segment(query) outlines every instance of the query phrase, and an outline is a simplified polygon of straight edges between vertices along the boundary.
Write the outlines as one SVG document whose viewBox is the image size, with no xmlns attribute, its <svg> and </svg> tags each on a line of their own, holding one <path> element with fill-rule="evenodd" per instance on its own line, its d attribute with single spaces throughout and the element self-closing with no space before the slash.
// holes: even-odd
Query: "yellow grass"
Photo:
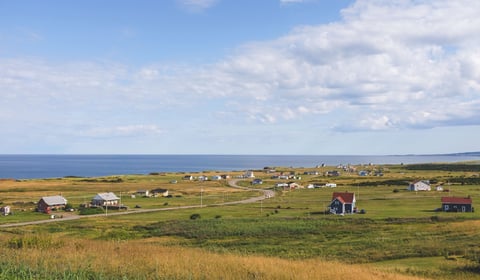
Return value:
<svg viewBox="0 0 480 280">
<path fill-rule="evenodd" d="M 212 253 L 197 249 L 177 247 L 168 247 L 161 245 L 161 239 L 150 239 L 139 241 L 102 241 L 73 239 L 59 236 L 58 238 L 44 237 L 51 248 L 26 248 L 16 249 L 8 248 L 8 238 L 3 238 L 4 245 L 0 248 L 1 255 L 13 262 L 35 268 L 40 268 L 58 272 L 69 270 L 89 270 L 106 275 L 115 275 L 129 279 L 279 279 L 353 279 L 364 280 L 380 279 L 384 280 L 393 279 L 421 279 L 382 271 L 367 265 L 351 265 L 320 260 L 312 260 L 298 261 L 264 257 L 241 256 L 230 254 L 224 254 Z"/>
</svg>

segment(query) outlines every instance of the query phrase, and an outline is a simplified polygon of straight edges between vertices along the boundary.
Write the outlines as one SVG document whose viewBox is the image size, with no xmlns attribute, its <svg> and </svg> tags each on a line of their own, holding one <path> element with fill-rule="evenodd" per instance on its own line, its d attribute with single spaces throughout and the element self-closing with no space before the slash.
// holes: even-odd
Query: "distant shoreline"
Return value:
<svg viewBox="0 0 480 280">
<path fill-rule="evenodd" d="M 480 161 L 480 153 L 462 153 L 460 154 L 436 155 L 393 155 L 389 156 L 331 155 L 218 155 L 0 155 L 0 178 L 31 179 L 63 178 L 67 176 L 90 177 L 108 176 L 118 174 L 128 175 L 133 174 L 147 174 L 155 172 L 169 173 L 174 172 L 200 172 L 208 170 L 221 172 L 262 169 L 267 166 L 278 167 L 312 168 L 323 164 L 328 166 L 369 164 L 400 164 L 433 163 L 439 162 L 448 163 L 472 161 Z"/>
</svg>

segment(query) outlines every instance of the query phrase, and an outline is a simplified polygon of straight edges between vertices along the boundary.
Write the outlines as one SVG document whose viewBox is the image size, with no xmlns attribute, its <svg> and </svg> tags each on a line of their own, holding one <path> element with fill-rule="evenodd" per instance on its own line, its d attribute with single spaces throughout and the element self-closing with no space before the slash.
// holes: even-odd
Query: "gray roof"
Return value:
<svg viewBox="0 0 480 280">
<path fill-rule="evenodd" d="M 51 206 L 52 205 L 62 205 L 67 204 L 67 200 L 62 196 L 56 195 L 58 196 L 54 196 L 42 197 L 42 199 L 46 204 Z"/>
<path fill-rule="evenodd" d="M 114 193 L 110 192 L 108 193 L 100 193 L 96 195 L 93 199 L 93 200 L 100 201 L 108 201 L 119 200 L 119 199 Z"/>
</svg>

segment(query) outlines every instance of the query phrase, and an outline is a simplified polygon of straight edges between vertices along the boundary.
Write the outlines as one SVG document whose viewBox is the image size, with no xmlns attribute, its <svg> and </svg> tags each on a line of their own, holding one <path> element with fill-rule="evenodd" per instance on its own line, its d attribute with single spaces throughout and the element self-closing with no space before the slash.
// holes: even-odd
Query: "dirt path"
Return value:
<svg viewBox="0 0 480 280">
<path fill-rule="evenodd" d="M 205 207 L 210 206 L 218 206 L 240 204 L 245 204 L 257 202 L 265 199 L 270 198 L 275 196 L 275 192 L 271 190 L 260 189 L 244 187 L 238 185 L 237 183 L 242 180 L 238 179 L 228 181 L 229 186 L 235 188 L 252 191 L 256 191 L 263 192 L 262 196 L 255 197 L 243 200 L 215 204 L 205 205 L 193 205 L 173 207 L 164 208 L 146 209 L 137 209 L 121 212 L 114 212 L 106 214 L 84 215 L 69 214 L 65 214 L 62 218 L 58 218 L 52 219 L 35 221 L 4 224 L 0 225 L 0 228 L 16 227 L 56 222 L 67 221 L 86 218 L 108 216 L 112 216 L 132 214 L 145 213 L 163 211 L 169 211 L 183 209 L 188 209 Z"/>
</svg>

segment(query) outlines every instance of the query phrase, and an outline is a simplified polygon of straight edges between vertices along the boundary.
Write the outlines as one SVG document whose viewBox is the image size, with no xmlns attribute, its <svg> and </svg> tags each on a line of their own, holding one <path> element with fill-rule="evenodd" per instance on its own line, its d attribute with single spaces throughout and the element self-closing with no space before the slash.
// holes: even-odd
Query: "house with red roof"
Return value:
<svg viewBox="0 0 480 280">
<path fill-rule="evenodd" d="M 356 201 L 355 195 L 354 193 L 346 192 L 334 192 L 332 196 L 332 200 L 329 207 L 330 209 L 330 213 L 343 215 L 344 214 L 351 214 L 356 212 L 356 205 L 355 207 Z"/>
<path fill-rule="evenodd" d="M 464 198 L 462 197 L 443 197 L 441 198 L 442 206 L 442 210 L 446 212 L 474 212 L 474 209 L 472 205 L 472 199 L 469 197 Z"/>
</svg>

